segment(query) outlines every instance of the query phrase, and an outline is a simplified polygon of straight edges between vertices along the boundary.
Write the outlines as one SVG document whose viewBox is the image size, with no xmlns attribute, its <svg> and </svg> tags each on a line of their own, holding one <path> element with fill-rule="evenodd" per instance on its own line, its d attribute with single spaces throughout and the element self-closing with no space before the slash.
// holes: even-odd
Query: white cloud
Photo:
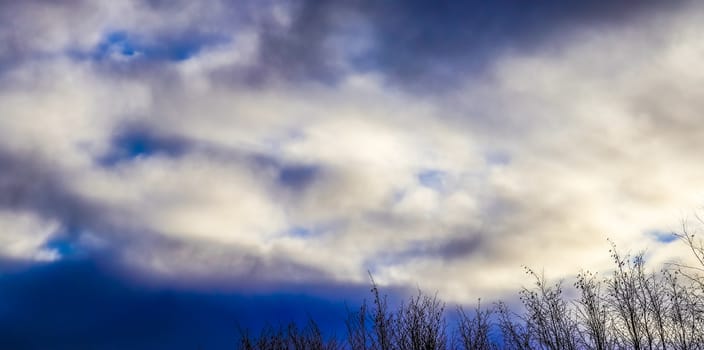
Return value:
<svg viewBox="0 0 704 350">
<path fill-rule="evenodd" d="M 3 230 L 0 234 L 0 257 L 7 259 L 15 259 L 29 261 L 52 261 L 61 258 L 60 254 L 56 249 L 44 247 L 48 240 L 60 229 L 60 225 L 54 221 L 43 220 L 28 212 L 0 211 L 0 226 Z"/>
</svg>

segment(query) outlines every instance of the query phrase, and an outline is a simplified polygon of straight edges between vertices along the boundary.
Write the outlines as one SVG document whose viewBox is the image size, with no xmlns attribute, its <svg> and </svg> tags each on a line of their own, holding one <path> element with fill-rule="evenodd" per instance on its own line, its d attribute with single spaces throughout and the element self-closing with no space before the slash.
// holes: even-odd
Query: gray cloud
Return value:
<svg viewBox="0 0 704 350">
<path fill-rule="evenodd" d="M 549 0 L 527 3 L 511 0 L 487 3 L 479 1 L 434 3 L 426 1 L 353 2 L 307 1 L 228 2 L 213 0 L 199 3 L 154 1 L 144 2 L 124 2 L 120 5 L 80 1 L 50 2 L 3 2 L 5 20 L 8 30 L 3 30 L 0 42 L 5 49 L 0 61 L 7 67 L 28 59 L 69 51 L 95 58 L 107 34 L 124 32 L 134 49 L 141 54 L 129 65 L 103 62 L 103 66 L 120 74 L 154 74 L 164 68 L 160 61 L 179 61 L 212 46 L 218 47 L 231 41 L 241 41 L 240 33 L 246 31 L 256 32 L 258 45 L 253 60 L 242 66 L 221 67 L 214 76 L 219 80 L 258 85 L 284 80 L 293 81 L 309 80 L 337 84 L 350 69 L 378 72 L 400 87 L 417 89 L 432 84 L 433 90 L 457 84 L 466 73 L 480 73 L 497 57 L 508 51 L 531 51 L 547 49 L 565 35 L 584 29 L 618 28 L 648 16 L 661 16 L 681 8 L 689 1 L 615 1 L 609 2 L 579 1 L 567 3 Z M 82 21 L 67 23 L 77 14 L 82 17 Z"/>
<path fill-rule="evenodd" d="M 64 182 L 63 176 L 56 165 L 52 166 L 51 162 L 44 162 L 30 154 L 9 154 L 5 152 L 0 152 L 0 167 L 3 171 L 0 175 L 0 207 L 4 210 L 27 211 L 33 212 L 46 219 L 58 220 L 68 226 L 90 226 L 85 224 L 96 218 L 96 213 L 100 211 L 99 204 L 90 202 L 73 193 Z"/>
<path fill-rule="evenodd" d="M 616 1 L 608 2 L 578 1 L 566 2 L 547 0 L 528 3 L 510 0 L 488 3 L 481 1 L 450 2 L 414 1 L 384 1 L 333 2 L 313 0 L 296 2 L 292 25 L 286 28 L 285 35 L 277 34 L 268 37 L 262 59 L 270 67 L 286 67 L 292 72 L 300 72 L 299 76 L 331 78 L 329 73 L 334 71 L 326 60 L 335 55 L 323 45 L 346 27 L 340 22 L 349 21 L 367 28 L 366 35 L 371 37 L 365 49 L 348 56 L 349 63 L 357 69 L 375 71 L 387 77 L 397 87 L 416 90 L 422 93 L 456 86 L 467 74 L 479 75 L 499 56 L 508 52 L 528 52 L 545 49 L 554 49 L 553 45 L 566 35 L 586 29 L 600 30 L 627 26 L 643 17 L 657 16 L 677 10 L 689 1 Z"/>
</svg>

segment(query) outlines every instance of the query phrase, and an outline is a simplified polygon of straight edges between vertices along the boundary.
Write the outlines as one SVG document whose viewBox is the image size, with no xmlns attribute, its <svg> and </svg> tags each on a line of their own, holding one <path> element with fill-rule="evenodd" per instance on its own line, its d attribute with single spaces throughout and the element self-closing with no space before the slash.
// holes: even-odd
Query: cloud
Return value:
<svg viewBox="0 0 704 350">
<path fill-rule="evenodd" d="M 154 276 L 191 286 L 224 279 L 246 284 L 365 282 L 370 269 L 381 283 L 415 285 L 438 290 L 450 300 L 470 301 L 478 296 L 514 290 L 521 279 L 520 265 L 545 266 L 558 278 L 583 268 L 604 269 L 608 263 L 606 236 L 630 248 L 647 239 L 661 260 L 674 255 L 672 245 L 652 240 L 651 232 L 670 231 L 684 212 L 700 205 L 702 190 L 697 150 L 701 148 L 700 65 L 702 49 L 698 39 L 701 8 L 697 5 L 671 5 L 579 2 L 573 7 L 542 0 L 529 12 L 510 0 L 482 7 L 476 2 L 427 8 L 421 2 L 345 5 L 329 2 L 268 2 L 261 7 L 248 3 L 125 2 L 121 5 L 76 2 L 54 5 L 38 2 L 10 6 L 20 19 L 47 12 L 39 23 L 18 23 L 15 31 L 2 30 L 3 46 L 22 41 L 22 46 L 4 56 L 0 82 L 0 160 L 1 220 L 8 223 L 2 239 L 14 248 L 0 251 L 8 259 L 70 259 L 76 250 L 93 257 L 104 254 L 136 276 Z"/>
<path fill-rule="evenodd" d="M 66 226 L 83 225 L 90 226 L 90 222 L 95 218 L 95 212 L 99 211 L 99 204 L 93 204 L 70 191 L 62 178 L 62 174 L 51 167 L 51 162 L 43 163 L 38 159 L 31 158 L 31 154 L 20 155 L 0 154 L 0 165 L 4 170 L 0 176 L 0 209 L 7 215 L 6 220 L 12 220 L 13 212 L 17 213 L 19 227 L 27 227 L 21 231 L 26 235 L 32 235 L 32 227 L 40 233 L 46 229 L 39 229 L 43 220 L 50 226 L 54 226 L 58 223 Z M 13 235 L 12 229 L 8 229 L 8 234 Z M 47 238 L 47 232 L 39 235 Z"/>
<path fill-rule="evenodd" d="M 2 243 L 2 249 L 0 249 L 0 256 L 4 259 L 10 259 L 24 261 L 53 261 L 60 258 L 60 253 L 56 250 L 45 247 L 44 244 L 48 238 L 52 236 L 58 229 L 56 221 L 43 220 L 32 215 L 31 212 L 7 211 L 2 211 L 0 214 L 0 223 L 2 223 L 3 232 L 0 236 Z"/>
<path fill-rule="evenodd" d="M 339 13 L 343 9 L 358 14 L 361 22 L 371 28 L 371 43 L 367 45 L 364 54 L 353 56 L 353 61 L 358 68 L 382 72 L 397 88 L 416 89 L 422 94 L 428 93 L 427 87 L 432 85 L 434 90 L 443 91 L 447 88 L 453 88 L 469 77 L 480 76 L 497 55 L 534 52 L 554 49 L 565 36 L 585 28 L 615 29 L 637 21 L 642 17 L 665 14 L 681 8 L 687 1 L 677 1 L 665 3 L 654 1 L 631 2 L 627 1 L 600 2 L 588 1 L 574 1 L 567 3 L 549 0 L 527 3 L 513 0 L 497 1 L 488 4 L 482 1 L 444 2 L 437 3 L 420 0 L 416 1 L 364 1 L 341 5 L 332 6 L 326 1 L 320 6 L 302 6 L 301 18 L 311 15 L 318 15 L 322 8 L 327 15 Z M 306 4 L 321 4 L 317 1 L 307 1 Z"/>
</svg>

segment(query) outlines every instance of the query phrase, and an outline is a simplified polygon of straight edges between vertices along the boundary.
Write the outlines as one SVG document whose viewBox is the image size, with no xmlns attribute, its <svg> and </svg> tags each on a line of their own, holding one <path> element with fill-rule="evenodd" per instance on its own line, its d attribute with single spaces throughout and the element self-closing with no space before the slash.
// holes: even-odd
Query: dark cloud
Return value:
<svg viewBox="0 0 704 350">
<path fill-rule="evenodd" d="M 256 251 L 252 251 L 251 247 L 237 244 L 173 238 L 154 232 L 140 234 L 136 232 L 127 239 L 123 237 L 122 242 L 113 242 L 112 251 L 105 252 L 112 257 L 120 257 L 112 265 L 125 270 L 127 274 L 144 281 L 157 280 L 169 284 L 186 286 L 190 288 L 206 289 L 210 288 L 215 289 L 236 287 L 245 290 L 257 291 L 266 290 L 275 290 L 287 281 L 299 281 L 306 284 L 323 284 L 333 279 L 330 273 L 321 268 L 302 264 L 288 256 L 266 255 Z M 167 270 L 158 272 L 149 270 L 149 262 L 158 259 Z M 123 265 L 125 261 L 129 266 Z"/>
<path fill-rule="evenodd" d="M 346 31 L 345 21 L 357 20 L 369 27 L 373 43 L 372 48 L 354 57 L 346 57 L 357 69 L 378 71 L 405 88 L 437 88 L 447 87 L 466 74 L 479 72 L 499 54 L 508 50 L 532 50 L 551 43 L 549 39 L 564 35 L 578 28 L 611 26 L 629 23 L 633 18 L 645 14 L 669 10 L 687 1 L 630 1 L 624 0 L 604 2 L 588 0 L 571 1 L 547 0 L 534 1 L 506 0 L 488 2 L 479 0 L 465 1 L 432 1 L 422 0 L 400 1 L 363 1 L 341 2 L 313 0 L 295 2 L 292 25 L 281 26 L 272 21 L 265 21 L 262 26 L 263 41 L 257 66 L 251 68 L 248 74 L 258 80 L 271 75 L 278 75 L 290 79 L 316 79 L 333 83 L 342 72 L 330 59 L 336 55 L 334 47 L 326 45 L 336 35 Z"/>
<path fill-rule="evenodd" d="M 290 79 L 312 78 L 324 81 L 334 80 L 338 73 L 334 63 L 330 62 L 330 54 L 324 46 L 326 38 L 335 30 L 335 23 L 332 22 L 335 12 L 343 10 L 332 1 L 306 1 L 294 6 L 291 25 L 282 25 L 271 19 L 264 21 L 261 25 L 261 45 L 256 66 L 248 73 L 250 81 L 261 81 L 273 75 Z"/>
<path fill-rule="evenodd" d="M 417 242 L 413 242 L 409 247 L 398 255 L 398 259 L 402 260 L 422 258 L 440 259 L 448 261 L 467 257 L 473 253 L 481 250 L 483 242 L 482 235 L 472 234 L 449 238 L 442 240 L 430 240 Z"/>
<path fill-rule="evenodd" d="M 443 243 L 434 249 L 434 253 L 447 260 L 460 259 L 480 250 L 483 242 L 482 236 L 478 235 L 469 235 L 465 237 L 459 237 L 451 239 Z"/>
<path fill-rule="evenodd" d="M 293 287 L 280 289 L 277 293 L 258 294 L 242 293 L 235 290 L 214 292 L 195 292 L 186 289 L 139 285 L 126 280 L 113 270 L 97 262 L 85 260 L 38 266 L 4 274 L 0 279 L 0 347 L 7 349 L 151 349 L 162 348 L 195 349 L 199 348 L 212 349 L 235 347 L 239 327 L 256 331 L 268 323 L 274 326 L 292 321 L 304 322 L 308 315 L 316 319 L 327 334 L 344 335 L 345 300 L 336 298 L 347 296 L 351 305 L 358 303 L 366 290 L 364 286 L 339 286 L 329 285 L 318 291 L 311 293 Z"/>
<path fill-rule="evenodd" d="M 293 81 L 310 80 L 333 83 L 346 72 L 338 60 L 348 60 L 356 69 L 379 71 L 405 88 L 446 86 L 466 73 L 479 71 L 498 54 L 506 50 L 529 50 L 546 44 L 550 39 L 586 26 L 599 27 L 627 23 L 639 15 L 666 11 L 688 1 L 604 1 L 581 0 L 567 2 L 555 0 L 444 1 L 412 0 L 373 1 L 365 0 L 353 1 L 305 0 L 293 1 L 288 8 L 291 23 L 283 23 L 272 14 L 272 3 L 209 1 L 196 4 L 153 0 L 144 3 L 144 9 L 162 17 L 164 21 L 143 32 L 136 32 L 137 28 L 110 28 L 96 47 L 86 52 L 84 47 L 72 52 L 76 58 L 89 58 L 123 74 L 140 74 L 158 69 L 158 63 L 180 61 L 196 56 L 205 48 L 232 40 L 242 27 L 253 26 L 258 32 L 260 45 L 255 62 L 242 67 L 220 69 L 213 77 L 219 80 L 231 80 L 239 83 L 262 84 L 272 79 Z M 14 65 L 43 51 L 28 41 L 28 36 L 46 35 L 48 31 L 63 31 L 70 35 L 77 35 L 63 27 L 66 22 L 26 24 L 16 22 L 33 16 L 34 12 L 49 8 L 58 18 L 74 13 L 92 13 L 95 5 L 82 1 L 62 1 L 59 5 L 43 1 L 19 2 L 0 2 L 0 15 L 3 25 L 0 34 L 0 68 Z M 371 34 L 372 47 L 351 57 L 340 56 L 341 47 L 352 45 L 344 40 L 359 34 L 349 30 L 352 22 L 368 28 L 363 32 Z M 128 64 L 103 60 L 113 53 L 134 59 Z M 192 14 L 184 22 L 172 22 L 168 19 L 184 12 Z"/>
<path fill-rule="evenodd" d="M 344 322 L 348 308 L 354 310 L 369 294 L 368 284 L 341 284 L 328 282 L 296 284 L 278 282 L 273 285 L 252 289 L 248 281 L 222 281 L 218 287 L 168 284 L 163 280 L 140 281 L 104 258 L 94 259 L 70 259 L 57 263 L 18 268 L 12 271 L 5 270 L 0 279 L 0 347 L 10 349 L 114 349 L 197 348 L 214 349 L 236 347 L 240 330 L 256 333 L 264 327 L 270 325 L 276 327 L 290 322 L 303 323 L 312 317 L 328 336 L 345 337 Z M 390 287 L 383 290 L 394 304 L 409 293 L 404 289 Z"/>
<path fill-rule="evenodd" d="M 69 16 L 75 16 L 79 18 L 84 14 L 95 13 L 99 5 L 94 2 L 82 0 L 63 0 L 51 1 L 45 0 L 9 1 L 1 0 L 0 5 L 0 75 L 6 71 L 28 60 L 45 58 L 52 50 L 46 46 L 56 44 L 49 39 L 58 33 L 67 33 L 72 30 L 63 26 L 66 22 L 62 20 Z M 66 40 L 61 34 L 55 36 Z"/>
<path fill-rule="evenodd" d="M 31 213 L 42 219 L 59 224 L 58 231 L 53 233 L 49 240 L 44 243 L 45 247 L 57 251 L 61 256 L 70 258 L 94 253 L 94 242 L 85 242 L 86 232 L 101 241 L 105 249 L 99 249 L 99 253 L 115 257 L 119 251 L 135 237 L 139 237 L 146 232 L 135 232 L 128 222 L 117 224 L 112 220 L 113 211 L 101 203 L 88 199 L 77 193 L 67 182 L 68 176 L 57 163 L 34 154 L 16 154 L 0 151 L 0 187 L 0 210 L 21 213 Z M 22 262 L 1 262 L 0 269 L 10 268 L 13 264 Z"/>
<path fill-rule="evenodd" d="M 663 11 L 685 1 L 600 1 L 582 0 L 569 2 L 556 0 L 524 1 L 519 0 L 481 1 L 440 1 L 413 0 L 409 1 L 368 1 L 361 8 L 375 26 L 377 45 L 370 58 L 380 70 L 404 84 L 413 84 L 421 79 L 427 89 L 428 80 L 441 84 L 452 82 L 454 77 L 481 68 L 497 54 L 508 49 L 530 50 L 547 43 L 549 39 L 586 26 L 596 27 L 622 24 L 634 17 L 648 12 Z"/>
<path fill-rule="evenodd" d="M 58 166 L 47 160 L 43 160 L 32 154 L 14 154 L 0 150 L 0 181 L 0 209 L 32 212 L 43 218 L 57 220 L 68 226 L 90 226 L 98 216 L 100 205 L 90 202 L 73 193 L 66 184 Z"/>
</svg>

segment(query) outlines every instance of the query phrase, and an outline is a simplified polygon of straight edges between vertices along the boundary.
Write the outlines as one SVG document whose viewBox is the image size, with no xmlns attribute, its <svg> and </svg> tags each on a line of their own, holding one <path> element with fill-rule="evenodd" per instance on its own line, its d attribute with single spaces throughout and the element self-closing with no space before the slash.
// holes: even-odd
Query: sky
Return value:
<svg viewBox="0 0 704 350">
<path fill-rule="evenodd" d="M 525 278 L 521 265 L 544 270 L 548 278 L 570 278 L 582 269 L 609 270 L 609 239 L 626 252 L 645 249 L 652 266 L 686 256 L 671 232 L 697 231 L 696 216 L 704 200 L 704 117 L 704 39 L 704 5 L 696 1 L 478 0 L 460 1 L 164 0 L 29 0 L 0 2 L 0 344 L 14 348 L 75 348 L 77 338 L 90 348 L 153 348 L 184 345 L 219 346 L 233 342 L 235 323 L 253 327 L 308 315 L 340 321 L 346 307 L 367 298 L 369 274 L 392 294 L 417 288 L 436 292 L 446 302 L 470 304 L 478 298 L 515 298 Z"/>
</svg>

